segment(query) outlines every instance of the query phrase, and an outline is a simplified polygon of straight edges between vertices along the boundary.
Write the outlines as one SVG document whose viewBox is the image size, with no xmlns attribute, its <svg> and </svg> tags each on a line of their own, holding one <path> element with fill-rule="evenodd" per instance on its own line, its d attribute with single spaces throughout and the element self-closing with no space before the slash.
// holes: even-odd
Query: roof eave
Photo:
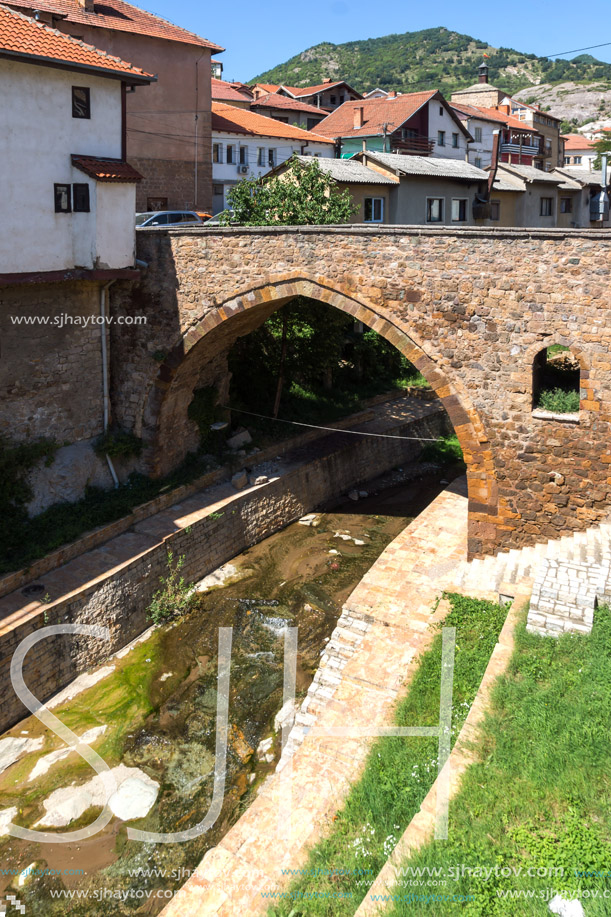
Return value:
<svg viewBox="0 0 611 917">
<path fill-rule="evenodd" d="M 56 58 L 51 58 L 40 55 L 28 54 L 12 51 L 5 49 L 0 49 L 0 58 L 49 67 L 56 69 L 72 70 L 91 73 L 112 79 L 116 79 L 131 85 L 147 85 L 158 79 L 156 75 L 140 75 L 128 72 L 69 61 L 60 60 Z"/>
</svg>

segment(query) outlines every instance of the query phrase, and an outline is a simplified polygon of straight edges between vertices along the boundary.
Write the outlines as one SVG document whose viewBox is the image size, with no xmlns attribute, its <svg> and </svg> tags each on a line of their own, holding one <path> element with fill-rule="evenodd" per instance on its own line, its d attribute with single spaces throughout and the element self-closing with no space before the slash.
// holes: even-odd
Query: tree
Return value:
<svg viewBox="0 0 611 917">
<path fill-rule="evenodd" d="M 357 210 L 348 191 L 339 192 L 332 177 L 321 169 L 316 158 L 306 164 L 294 156 L 287 165 L 290 172 L 282 177 L 244 179 L 235 185 L 228 195 L 228 202 L 232 212 L 221 215 L 221 223 L 225 225 L 298 225 L 307 224 L 316 225 L 345 223 Z"/>
<path fill-rule="evenodd" d="M 593 164 L 593 168 L 597 170 L 601 168 L 601 156 L 603 153 L 607 153 L 611 152 L 611 140 L 603 139 L 594 143 L 594 148 L 597 152 L 597 156 Z"/>
</svg>

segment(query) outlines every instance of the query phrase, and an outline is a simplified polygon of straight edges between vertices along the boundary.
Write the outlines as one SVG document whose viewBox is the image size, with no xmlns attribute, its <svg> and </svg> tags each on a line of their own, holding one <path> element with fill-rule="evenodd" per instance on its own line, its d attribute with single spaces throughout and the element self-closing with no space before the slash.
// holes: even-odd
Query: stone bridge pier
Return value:
<svg viewBox="0 0 611 917">
<path fill-rule="evenodd" d="M 144 229 L 138 232 L 138 257 L 149 265 L 139 282 L 120 282 L 112 288 L 111 309 L 119 320 L 111 328 L 112 403 L 115 422 L 145 439 L 147 469 L 158 476 L 174 468 L 197 442 L 197 431 L 187 412 L 195 389 L 226 381 L 226 356 L 233 343 L 294 297 L 303 295 L 340 309 L 384 336 L 424 374 L 446 409 L 461 444 L 467 465 L 469 500 L 469 555 L 477 556 L 587 528 L 611 512 L 611 312 L 611 232 L 588 230 L 509 230 L 402 227 L 305 227 Z M 533 409 L 537 354 L 554 343 L 570 348 L 580 367 L 580 410 L 574 415 L 547 415 Z M 136 315 L 146 319 L 146 324 L 134 324 Z"/>
</svg>

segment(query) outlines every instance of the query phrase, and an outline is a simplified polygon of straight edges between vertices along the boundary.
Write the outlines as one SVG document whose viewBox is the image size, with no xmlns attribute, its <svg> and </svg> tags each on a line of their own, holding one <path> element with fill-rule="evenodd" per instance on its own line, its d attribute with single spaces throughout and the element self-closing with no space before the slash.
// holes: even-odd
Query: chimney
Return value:
<svg viewBox="0 0 611 917">
<path fill-rule="evenodd" d="M 94 12 L 94 0 L 76 0 L 79 7 L 87 12 Z"/>
<path fill-rule="evenodd" d="M 488 65 L 483 60 L 478 69 L 478 73 L 479 75 L 478 80 L 480 84 L 488 84 Z"/>
<path fill-rule="evenodd" d="M 329 84 L 333 81 L 332 80 L 331 78 L 324 78 L 322 82 L 324 83 L 322 84 Z"/>
<path fill-rule="evenodd" d="M 364 110 L 363 106 L 353 108 L 354 112 L 353 129 L 356 130 L 362 128 L 364 123 Z"/>
</svg>

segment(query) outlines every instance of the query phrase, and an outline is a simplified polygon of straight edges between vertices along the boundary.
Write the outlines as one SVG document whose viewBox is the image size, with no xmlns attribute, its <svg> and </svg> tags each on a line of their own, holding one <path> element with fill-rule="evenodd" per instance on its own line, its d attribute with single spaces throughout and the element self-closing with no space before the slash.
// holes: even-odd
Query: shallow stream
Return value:
<svg viewBox="0 0 611 917">
<path fill-rule="evenodd" d="M 115 669 L 96 684 L 52 711 L 77 734 L 107 727 L 92 745 L 110 766 L 137 768 L 160 788 L 147 816 L 134 820 L 114 818 L 99 834 L 82 842 L 42 844 L 6 836 L 0 837 L 0 892 L 17 895 L 26 906 L 26 917 L 70 913 L 78 916 L 157 914 L 186 879 L 208 849 L 215 845 L 248 805 L 261 782 L 275 768 L 280 752 L 280 735 L 274 731 L 274 718 L 282 706 L 284 627 L 299 626 L 297 697 L 304 697 L 345 600 L 387 545 L 442 489 L 442 472 L 402 484 L 400 472 L 372 485 L 373 494 L 356 502 L 349 499 L 318 516 L 316 526 L 295 523 L 234 559 L 224 584 L 195 595 L 189 612 L 177 622 L 154 629 L 149 637 L 109 664 Z M 2 736 L 44 740 L 0 773 L 0 811 L 16 807 L 15 823 L 32 828 L 45 812 L 43 804 L 56 789 L 90 781 L 94 773 L 74 751 L 50 764 L 38 764 L 39 775 L 30 780 L 35 764 L 64 745 L 32 716 Z M 221 815 L 207 834 L 185 843 L 157 844 L 127 840 L 126 825 L 148 831 L 174 832 L 196 825 L 208 811 L 212 796 L 215 743 L 218 627 L 233 627 L 226 792 Z M 60 833 L 91 823 L 101 809 L 92 807 L 64 827 L 53 829 Z M 260 742 L 271 737 L 271 747 L 256 753 Z"/>
</svg>

